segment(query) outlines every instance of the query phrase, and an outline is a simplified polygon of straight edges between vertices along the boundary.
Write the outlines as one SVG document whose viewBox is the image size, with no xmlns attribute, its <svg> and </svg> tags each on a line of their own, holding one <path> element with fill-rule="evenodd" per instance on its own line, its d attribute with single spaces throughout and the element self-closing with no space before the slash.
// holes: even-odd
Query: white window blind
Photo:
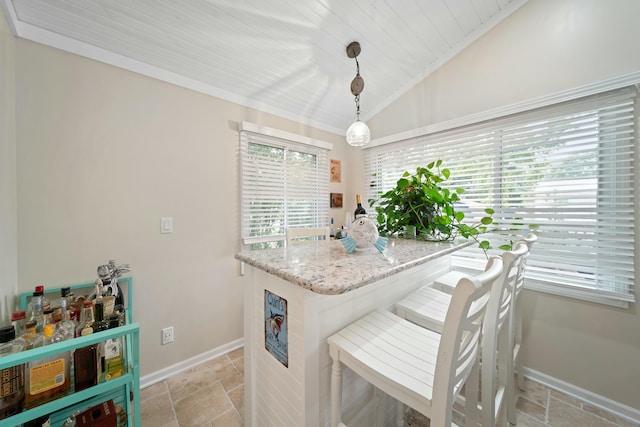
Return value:
<svg viewBox="0 0 640 427">
<path fill-rule="evenodd" d="M 323 143 L 307 144 L 303 138 L 277 131 L 267 131 L 263 128 L 244 123 L 240 135 L 241 205 L 241 228 L 243 244 L 252 249 L 280 246 L 285 238 L 285 229 L 289 227 L 318 227 L 327 225 L 329 201 L 328 184 L 328 148 L 330 144 Z"/>
<path fill-rule="evenodd" d="M 492 239 L 494 247 L 522 237 L 530 226 L 537 226 L 538 242 L 533 249 L 528 262 L 527 287 L 553 293 L 626 307 L 634 298 L 635 231 L 634 192 L 634 164 L 637 142 L 634 132 L 638 114 L 635 108 L 636 88 L 630 87 L 454 129 L 370 148 L 365 151 L 366 175 L 371 178 L 369 199 L 393 187 L 404 171 L 414 172 L 417 167 L 439 159 L 451 170 L 450 188 L 464 187 L 461 206 L 470 220 L 481 217 L 485 207 L 494 207 L 499 228 Z M 471 247 L 456 257 L 455 262 L 461 266 L 484 265 L 484 253 Z"/>
</svg>

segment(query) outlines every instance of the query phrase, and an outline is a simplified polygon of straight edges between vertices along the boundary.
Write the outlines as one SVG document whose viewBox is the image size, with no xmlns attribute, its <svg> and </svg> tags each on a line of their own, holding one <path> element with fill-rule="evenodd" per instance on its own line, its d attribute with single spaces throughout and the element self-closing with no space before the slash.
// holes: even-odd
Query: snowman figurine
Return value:
<svg viewBox="0 0 640 427">
<path fill-rule="evenodd" d="M 373 245 L 379 252 L 383 252 L 387 243 L 387 239 L 383 237 L 380 237 L 375 223 L 366 216 L 362 215 L 356 218 L 349 227 L 349 233 L 347 237 L 341 239 L 341 241 L 348 253 L 352 253 L 356 247 L 361 248 Z"/>
</svg>

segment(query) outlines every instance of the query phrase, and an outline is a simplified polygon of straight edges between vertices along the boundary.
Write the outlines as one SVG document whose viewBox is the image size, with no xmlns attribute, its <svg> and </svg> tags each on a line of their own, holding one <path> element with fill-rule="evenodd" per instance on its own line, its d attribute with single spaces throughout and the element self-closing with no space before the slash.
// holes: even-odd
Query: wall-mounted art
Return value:
<svg viewBox="0 0 640 427">
<path fill-rule="evenodd" d="M 330 161 L 330 182 L 335 183 L 340 183 L 341 181 L 341 161 L 332 159 Z"/>
<path fill-rule="evenodd" d="M 342 208 L 343 206 L 343 194 L 341 193 L 330 193 L 330 207 L 333 208 Z"/>
<path fill-rule="evenodd" d="M 264 311 L 265 323 L 265 349 L 286 367 L 288 367 L 288 327 L 287 300 L 265 289 L 264 301 L 265 313 Z"/>
</svg>

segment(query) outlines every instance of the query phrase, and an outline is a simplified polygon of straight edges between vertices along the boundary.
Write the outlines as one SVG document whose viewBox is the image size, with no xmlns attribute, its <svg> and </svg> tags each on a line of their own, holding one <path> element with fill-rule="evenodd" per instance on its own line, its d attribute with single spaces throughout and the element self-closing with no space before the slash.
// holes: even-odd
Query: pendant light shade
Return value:
<svg viewBox="0 0 640 427">
<path fill-rule="evenodd" d="M 353 146 L 365 146 L 370 140 L 370 131 L 366 123 L 360 121 L 360 94 L 364 88 L 364 81 L 359 72 L 359 64 L 357 58 L 361 51 L 359 43 L 354 41 L 347 46 L 347 57 L 356 59 L 357 73 L 350 86 L 351 92 L 355 97 L 356 109 L 356 121 L 350 125 L 346 132 L 346 139 L 349 144 Z"/>
<path fill-rule="evenodd" d="M 367 144 L 370 140 L 370 131 L 367 125 L 363 121 L 357 120 L 350 125 L 346 132 L 346 139 L 349 144 L 353 146 L 363 146 Z"/>
</svg>

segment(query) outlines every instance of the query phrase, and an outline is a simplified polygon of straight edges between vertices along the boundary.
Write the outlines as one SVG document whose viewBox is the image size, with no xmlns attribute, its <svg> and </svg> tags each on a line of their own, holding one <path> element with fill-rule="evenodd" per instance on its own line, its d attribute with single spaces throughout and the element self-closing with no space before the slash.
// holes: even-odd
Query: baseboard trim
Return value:
<svg viewBox="0 0 640 427">
<path fill-rule="evenodd" d="M 538 383 L 592 405 L 626 420 L 637 423 L 640 421 L 640 410 L 634 408 L 589 391 L 546 374 L 523 366 L 523 372 L 524 376 Z"/>
<path fill-rule="evenodd" d="M 244 346 L 244 339 L 241 338 L 228 343 L 180 362 L 149 374 L 145 375 L 140 378 L 140 389 L 143 389 L 166 379 L 172 376 L 185 371 L 200 364 L 219 357 L 236 349 Z"/>
</svg>

